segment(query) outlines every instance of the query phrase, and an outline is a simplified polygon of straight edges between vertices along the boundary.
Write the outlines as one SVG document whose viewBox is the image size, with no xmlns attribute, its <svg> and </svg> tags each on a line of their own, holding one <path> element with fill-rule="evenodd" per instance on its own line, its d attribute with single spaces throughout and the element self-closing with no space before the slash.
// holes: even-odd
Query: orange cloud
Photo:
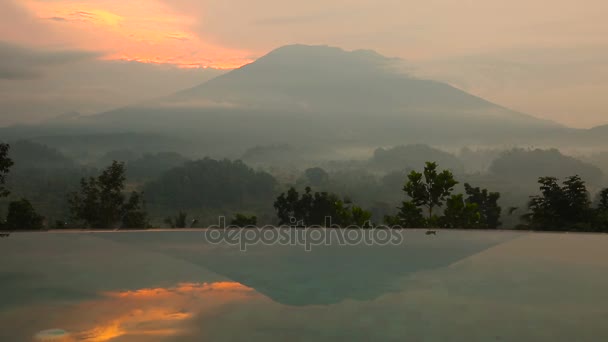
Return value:
<svg viewBox="0 0 608 342">
<path fill-rule="evenodd" d="M 157 0 L 145 0 L 123 1 L 113 0 L 96 3 L 92 2 L 65 0 L 51 2 L 39 0 L 25 0 L 23 5 L 34 17 L 50 26 L 57 32 L 55 44 L 68 45 L 82 49 L 102 50 L 106 52 L 105 59 L 136 61 L 147 63 L 167 63 L 187 67 L 209 67 L 227 69 L 235 68 L 251 62 L 250 52 L 226 48 L 205 42 L 195 33 L 189 29 L 197 19 L 173 11 Z"/>
<path fill-rule="evenodd" d="M 160 298 L 169 297 L 178 294 L 204 294 L 213 291 L 220 291 L 226 293 L 245 293 L 252 292 L 253 289 L 236 282 L 216 282 L 212 283 L 182 283 L 173 288 L 153 288 L 141 289 L 133 291 L 121 291 L 104 293 L 108 297 L 141 299 L 151 298 Z"/>
</svg>

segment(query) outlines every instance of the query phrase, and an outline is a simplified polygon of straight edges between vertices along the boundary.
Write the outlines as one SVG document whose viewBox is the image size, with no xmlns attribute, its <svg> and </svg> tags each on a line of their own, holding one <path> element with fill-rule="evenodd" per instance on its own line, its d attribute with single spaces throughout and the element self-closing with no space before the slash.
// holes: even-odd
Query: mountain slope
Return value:
<svg viewBox="0 0 608 342">
<path fill-rule="evenodd" d="M 588 133 L 584 130 L 575 130 L 506 109 L 441 82 L 417 79 L 397 71 L 398 61 L 364 50 L 349 52 L 336 48 L 321 46 L 292 45 L 280 48 L 254 62 L 197 86 L 160 99 L 81 119 L 72 124 L 84 130 L 151 132 L 186 137 L 195 141 L 202 152 L 240 152 L 255 145 L 288 143 L 292 145 L 346 147 L 360 146 L 371 147 L 412 143 L 448 144 L 541 144 L 554 145 L 571 142 Z M 586 142 L 598 140 L 590 137 Z"/>
<path fill-rule="evenodd" d="M 310 111 L 359 112 L 371 114 L 383 114 L 394 113 L 405 115 L 412 114 L 416 111 L 426 114 L 438 111 L 467 112 L 475 114 L 503 116 L 507 120 L 521 120 L 527 123 L 542 124 L 548 123 L 532 117 L 513 112 L 440 82 L 416 79 L 398 72 L 395 67 L 398 61 L 384 57 L 369 51 L 361 51 L 347 52 L 337 48 L 318 46 L 293 45 L 280 48 L 263 57 L 251 64 L 198 86 L 179 93 L 167 99 L 169 102 L 186 103 L 195 99 L 200 101 L 205 100 L 209 103 L 248 107 L 255 106 L 266 108 L 294 107 Z"/>
</svg>

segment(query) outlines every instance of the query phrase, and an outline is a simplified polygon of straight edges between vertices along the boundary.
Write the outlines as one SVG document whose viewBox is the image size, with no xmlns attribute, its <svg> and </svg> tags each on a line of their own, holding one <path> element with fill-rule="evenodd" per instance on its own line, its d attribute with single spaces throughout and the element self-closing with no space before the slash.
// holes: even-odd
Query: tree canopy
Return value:
<svg viewBox="0 0 608 342">
<path fill-rule="evenodd" d="M 12 230 L 39 230 L 44 228 L 44 218 L 36 212 L 31 203 L 26 199 L 22 199 L 18 201 L 14 201 L 10 203 L 6 220 L 5 227 Z"/>
<path fill-rule="evenodd" d="M 431 162 L 427 162 L 422 174 L 413 170 L 408 176 L 408 181 L 403 189 L 411 199 L 412 203 L 419 207 L 424 205 L 428 210 L 428 219 L 432 218 L 434 208 L 442 206 L 445 200 L 450 194 L 458 183 L 455 179 L 451 171 L 447 170 L 440 172 L 437 171 L 438 163 Z"/>
<path fill-rule="evenodd" d="M 585 183 L 579 175 L 567 177 L 561 184 L 556 177 L 542 177 L 537 181 L 540 185 L 540 194 L 531 197 L 528 206 L 529 212 L 522 217 L 525 222 L 523 228 L 538 230 L 581 231 L 608 231 L 608 211 L 606 205 L 608 194 L 608 189 L 602 190 L 599 194 L 598 204 L 596 208 L 592 207 L 590 196 Z"/>
<path fill-rule="evenodd" d="M 10 192 L 5 187 L 6 177 L 10 170 L 11 166 L 13 166 L 13 161 L 9 158 L 8 154 L 10 147 L 8 144 L 0 144 L 0 197 L 6 197 Z"/>
<path fill-rule="evenodd" d="M 257 224 L 257 217 L 254 215 L 248 215 L 237 213 L 233 219 L 232 219 L 230 224 L 231 226 L 240 227 L 255 227 Z"/>
<path fill-rule="evenodd" d="M 468 204 L 475 204 L 479 213 L 479 219 L 478 226 L 481 228 L 487 228 L 491 229 L 498 228 L 501 224 L 500 219 L 502 208 L 498 205 L 498 201 L 500 198 L 500 193 L 496 192 L 490 192 L 486 189 L 482 189 L 478 187 L 472 187 L 469 183 L 464 183 L 465 191 L 467 195 L 466 202 Z"/>
<path fill-rule="evenodd" d="M 343 227 L 354 225 L 361 227 L 369 226 L 371 217 L 371 213 L 347 201 L 341 200 L 336 194 L 325 192 L 312 192 L 311 187 L 306 187 L 305 192 L 301 195 L 295 188 L 291 187 L 286 193 L 282 193 L 276 200 L 274 204 L 279 220 L 279 225 L 287 225 L 302 224 L 305 226 L 323 226 L 328 223 L 338 226 Z M 332 222 L 326 222 L 329 217 Z"/>
<path fill-rule="evenodd" d="M 68 198 L 72 218 L 90 228 L 100 229 L 115 228 L 147 228 L 147 217 L 143 205 L 143 199 L 140 193 L 132 192 L 128 198 L 124 194 L 126 176 L 124 163 L 114 162 L 97 177 L 82 178 L 80 185 L 80 191 L 71 193 Z"/>
<path fill-rule="evenodd" d="M 497 202 L 501 194 L 474 187 L 467 183 L 465 185 L 466 199 L 464 194 L 451 194 L 458 183 L 451 172 L 447 170 L 439 172 L 437 163 L 427 162 L 423 173 L 412 171 L 407 177 L 407 182 L 403 189 L 410 199 L 403 202 L 396 216 L 385 216 L 385 223 L 392 226 L 399 226 L 405 228 L 440 227 L 447 228 L 497 228 L 500 224 L 501 209 Z M 443 207 L 443 212 L 440 216 L 434 209 Z M 426 208 L 427 214 L 425 218 L 422 208 Z"/>
<path fill-rule="evenodd" d="M 273 199 L 276 183 L 275 179 L 268 173 L 254 170 L 240 161 L 220 160 L 206 158 L 201 160 L 188 162 L 181 166 L 170 170 L 166 172 L 156 180 L 145 185 L 144 192 L 151 205 L 156 205 L 175 210 L 206 208 L 240 208 L 252 203 L 269 202 Z"/>
</svg>

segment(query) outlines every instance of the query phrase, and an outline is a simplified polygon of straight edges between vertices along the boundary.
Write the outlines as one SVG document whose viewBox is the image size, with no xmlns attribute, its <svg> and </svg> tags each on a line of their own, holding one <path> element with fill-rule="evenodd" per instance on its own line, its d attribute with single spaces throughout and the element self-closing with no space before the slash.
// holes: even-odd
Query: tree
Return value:
<svg viewBox="0 0 608 342">
<path fill-rule="evenodd" d="M 365 228 L 371 228 L 371 224 L 372 212 L 365 210 L 359 206 L 353 205 L 350 209 L 350 224 L 358 227 Z"/>
<path fill-rule="evenodd" d="M 18 201 L 14 201 L 10 203 L 5 225 L 6 229 L 17 230 L 21 229 L 24 230 L 39 230 L 44 228 L 44 218 L 38 214 L 36 212 L 31 203 L 27 199 L 22 199 Z"/>
<path fill-rule="evenodd" d="M 132 192 L 129 197 L 129 198 L 122 208 L 123 215 L 122 218 L 122 224 L 121 228 L 128 229 L 136 229 L 149 228 L 150 224 L 148 220 L 148 216 L 145 207 L 145 202 L 141 193 L 136 192 Z"/>
<path fill-rule="evenodd" d="M 3 186 L 5 185 L 6 177 L 9 172 L 11 166 L 13 166 L 13 162 L 8 156 L 8 154 L 10 147 L 8 144 L 0 144 L 0 198 L 8 196 L 11 193 Z"/>
<path fill-rule="evenodd" d="M 598 195 L 598 204 L 595 210 L 596 214 L 595 216 L 594 225 L 598 231 L 608 232 L 608 188 L 601 191 Z"/>
<path fill-rule="evenodd" d="M 500 193 L 494 192 L 490 192 L 486 189 L 481 189 L 478 187 L 474 188 L 469 184 L 465 182 L 465 191 L 468 196 L 466 199 L 467 204 L 476 204 L 480 214 L 479 227 L 482 228 L 488 228 L 493 229 L 497 228 L 501 225 L 500 218 L 502 209 L 497 203 L 500 198 Z"/>
<path fill-rule="evenodd" d="M 320 227 L 326 223 L 326 218 L 331 218 L 331 224 L 343 227 L 354 225 L 361 227 L 366 227 L 370 225 L 369 221 L 371 217 L 371 213 L 347 201 L 341 200 L 336 194 L 325 192 L 318 192 L 312 193 L 311 187 L 307 187 L 301 196 L 292 186 L 287 192 L 278 196 L 274 204 L 279 220 L 279 224 L 282 225 L 301 223 L 307 226 L 315 225 Z"/>
<path fill-rule="evenodd" d="M 569 177 L 560 186 L 556 177 L 542 177 L 538 180 L 540 187 L 541 194 L 537 196 L 533 196 L 530 201 L 528 207 L 530 212 L 522 217 L 528 223 L 529 228 L 544 230 L 550 229 L 561 230 L 587 230 L 591 229 L 592 215 L 590 204 L 589 194 L 586 188 L 585 183 L 578 175 Z"/>
<path fill-rule="evenodd" d="M 231 221 L 231 226 L 239 227 L 243 228 L 244 227 L 255 227 L 257 224 L 257 217 L 252 215 L 253 216 L 250 216 L 242 214 L 236 214 L 234 218 Z"/>
<path fill-rule="evenodd" d="M 324 225 L 327 217 L 331 217 L 332 226 L 334 224 L 340 226 L 346 226 L 351 224 L 345 204 L 337 195 L 326 192 L 315 192 L 311 202 L 308 198 L 305 198 L 305 203 L 310 203 L 309 210 L 307 214 L 308 222 L 304 222 L 308 225 Z"/>
<path fill-rule="evenodd" d="M 423 206 L 428 208 L 428 220 L 432 219 L 433 215 L 433 208 L 442 206 L 446 198 L 450 195 L 453 190 L 454 186 L 458 184 L 451 171 L 445 170 L 439 173 L 437 170 L 437 163 L 427 162 L 423 173 L 412 171 L 408 176 L 408 181 L 403 189 L 411 198 L 414 205 L 418 207 Z"/>
<path fill-rule="evenodd" d="M 187 213 L 182 211 L 181 211 L 174 217 L 168 217 L 163 221 L 171 228 L 186 228 L 187 226 Z"/>
<path fill-rule="evenodd" d="M 124 190 L 125 186 L 125 171 L 124 164 L 115 161 L 97 177 L 82 178 L 80 192 L 74 192 L 70 194 L 68 199 L 70 211 L 74 219 L 80 221 L 88 227 L 98 229 L 122 227 L 123 228 L 147 228 L 147 218 L 141 193 L 132 192 L 128 200 L 125 200 Z"/>
<path fill-rule="evenodd" d="M 445 228 L 480 228 L 481 214 L 477 204 L 468 202 L 464 200 L 464 196 L 461 194 L 457 195 L 453 195 L 446 200 L 446 208 L 444 212 L 444 216 L 439 219 L 441 226 Z"/>
<path fill-rule="evenodd" d="M 590 210 L 591 204 L 590 196 L 584 181 L 577 174 L 576 176 L 568 177 L 563 183 L 562 191 L 564 196 L 564 201 L 565 207 L 560 208 L 562 216 L 568 217 L 571 221 L 578 222 L 584 222 L 589 220 L 591 214 Z"/>
<path fill-rule="evenodd" d="M 311 189 L 309 186 L 305 190 L 306 192 L 301 199 L 299 194 L 293 186 L 286 193 L 282 193 L 274 202 L 274 207 L 277 212 L 277 216 L 279 220 L 279 225 L 291 224 L 293 219 L 297 221 L 304 221 L 308 219 L 311 204 L 307 202 L 312 202 L 312 196 L 310 195 Z"/>
<path fill-rule="evenodd" d="M 387 225 L 392 226 L 399 226 L 403 228 L 422 228 L 427 226 L 427 222 L 424 217 L 422 213 L 422 209 L 416 206 L 413 202 L 409 201 L 404 201 L 401 206 L 397 215 L 395 216 L 386 216 L 384 221 Z"/>
<path fill-rule="evenodd" d="M 608 211 L 608 188 L 604 188 L 598 195 L 598 209 Z"/>
</svg>

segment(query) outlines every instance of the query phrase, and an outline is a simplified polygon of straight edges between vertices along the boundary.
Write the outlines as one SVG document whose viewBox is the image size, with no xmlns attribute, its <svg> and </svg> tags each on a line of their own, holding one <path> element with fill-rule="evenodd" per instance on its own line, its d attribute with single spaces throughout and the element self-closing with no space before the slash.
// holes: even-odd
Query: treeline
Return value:
<svg viewBox="0 0 608 342">
<path fill-rule="evenodd" d="M 125 196 L 125 171 L 124 164 L 115 161 L 97 177 L 82 178 L 80 182 L 80 190 L 69 194 L 66 200 L 70 209 L 70 220 L 62 220 L 52 223 L 53 228 L 60 228 L 77 227 L 98 229 L 119 228 L 127 229 L 132 228 L 149 228 L 148 218 L 142 194 L 134 191 L 129 196 Z M 49 222 L 45 222 L 45 218 L 36 212 L 32 204 L 28 199 L 24 198 L 8 203 L 8 212 L 5 220 L 0 220 L 0 228 L 12 230 L 40 230 L 50 226 Z M 11 193 L 6 187 L 6 178 L 14 163 L 8 154 L 10 148 L 9 144 L 0 144 L 0 197 L 6 197 Z"/>
<path fill-rule="evenodd" d="M 196 161 L 184 161 L 176 155 L 163 155 L 162 167 L 181 162 L 180 166 L 174 167 L 148 182 L 135 186 L 127 182 L 128 166 L 116 161 L 97 174 L 84 176 L 63 198 L 68 212 L 61 219 L 47 220 L 37 212 L 29 199 L 17 197 L 7 203 L 7 214 L 0 222 L 2 229 L 86 228 L 95 229 L 143 229 L 158 225 L 153 222 L 161 220 L 165 226 L 172 228 L 204 227 L 208 224 L 196 212 L 196 208 L 203 208 L 216 217 L 229 213 L 229 224 L 242 227 L 263 224 L 348 227 L 353 226 L 368 228 L 382 225 L 392 227 L 423 228 L 495 229 L 501 227 L 504 215 L 499 203 L 502 194 L 465 182 L 461 185 L 451 170 L 440 170 L 437 163 L 427 162 L 423 170 L 414 170 L 405 175 L 393 172 L 384 184 L 387 190 L 397 188 L 404 198 L 399 205 L 389 205 L 396 209 L 379 211 L 329 191 L 312 191 L 327 187 L 330 182 L 330 174 L 318 167 L 306 169 L 303 180 L 286 189 L 271 175 L 263 171 L 256 171 L 239 161 L 204 159 Z M 608 189 L 602 189 L 593 201 L 582 177 L 570 176 L 561 183 L 555 176 L 539 178 L 540 194 L 531 197 L 526 207 L 521 209 L 511 207 L 506 211 L 509 216 L 522 211 L 520 229 L 570 231 L 608 232 Z M 24 171 L 14 167 L 15 163 L 9 156 L 10 145 L 0 143 L 0 197 L 6 198 L 10 192 L 6 185 L 7 176 L 12 169 L 19 173 Z M 58 154 L 46 161 L 46 165 L 67 164 Z M 375 158 L 383 164 L 389 164 L 387 152 L 377 151 Z M 156 163 L 153 159 L 146 159 L 149 165 Z"/>
<path fill-rule="evenodd" d="M 560 184 L 556 177 L 541 177 L 539 181 L 541 195 L 531 197 L 528 207 L 530 211 L 522 217 L 525 223 L 519 227 L 535 230 L 579 231 L 592 232 L 608 232 L 608 188 L 601 190 L 593 204 L 584 181 L 578 176 L 570 176 Z"/>
<path fill-rule="evenodd" d="M 462 228 L 495 229 L 501 225 L 500 218 L 502 210 L 498 203 L 501 194 L 467 184 L 464 185 L 466 194 L 453 194 L 454 188 L 458 183 L 450 170 L 439 171 L 437 163 L 427 162 L 423 172 L 412 171 L 407 177 L 407 182 L 402 189 L 408 197 L 402 204 L 397 215 L 385 217 L 385 224 L 392 226 L 400 226 L 406 228 L 426 227 L 439 228 Z M 436 213 L 437 209 L 443 209 L 443 213 Z M 422 213 L 425 208 L 427 213 Z"/>
</svg>

